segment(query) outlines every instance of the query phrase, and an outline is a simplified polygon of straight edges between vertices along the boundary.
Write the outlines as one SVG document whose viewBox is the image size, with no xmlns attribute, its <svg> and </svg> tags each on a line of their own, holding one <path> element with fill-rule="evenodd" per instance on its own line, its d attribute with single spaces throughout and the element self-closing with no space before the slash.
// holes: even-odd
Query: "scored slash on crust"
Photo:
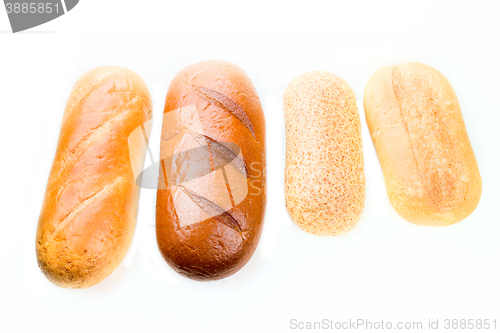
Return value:
<svg viewBox="0 0 500 333">
<path fill-rule="evenodd" d="M 61 175 L 69 173 L 79 160 L 82 155 L 101 138 L 109 134 L 114 124 L 123 120 L 130 114 L 130 105 L 134 103 L 136 99 L 135 98 L 126 104 L 124 108 L 125 110 L 111 117 L 103 123 L 91 130 L 71 149 L 63 152 L 65 154 L 62 158 L 62 162 L 59 168 L 57 175 L 55 176 L 55 180 L 60 180 Z"/>
<path fill-rule="evenodd" d="M 197 133 L 189 132 L 195 139 L 199 143 L 200 138 L 208 144 L 204 145 L 200 144 L 206 148 L 210 153 L 211 155 L 215 155 L 217 159 L 225 162 L 225 164 L 233 163 L 240 172 L 246 176 L 248 176 L 248 169 L 246 163 L 235 152 L 218 141 L 206 135 Z M 213 156 L 211 160 L 214 160 Z"/>
<path fill-rule="evenodd" d="M 253 137 L 256 138 L 254 129 L 252 124 L 246 113 L 240 105 L 235 102 L 225 95 L 218 92 L 214 90 L 208 88 L 196 86 L 192 85 L 193 89 L 205 100 L 209 103 L 218 107 L 232 114 L 242 122 L 251 132 Z"/>
<path fill-rule="evenodd" d="M 175 185 L 178 187 L 186 194 L 187 194 L 192 201 L 197 205 L 206 213 L 232 229 L 236 230 L 241 233 L 242 231 L 241 227 L 235 218 L 228 212 L 223 209 L 213 202 L 207 199 L 188 189 L 181 185 Z"/>
<path fill-rule="evenodd" d="M 234 205 L 234 200 L 232 196 L 227 177 L 224 170 L 224 165 L 231 164 L 239 170 L 247 179 L 248 175 L 248 168 L 245 162 L 238 154 L 239 147 L 236 145 L 231 149 L 231 143 L 224 144 L 204 134 L 194 132 L 185 127 L 178 130 L 174 136 L 179 132 L 184 131 L 191 136 L 201 146 L 184 151 L 193 154 L 197 154 L 198 149 L 209 152 L 211 168 L 197 175 L 202 176 L 210 172 L 221 169 L 223 174 L 232 205 Z M 187 175 L 182 174 L 188 171 L 185 169 L 180 173 L 176 173 L 166 172 L 165 163 L 172 163 L 171 158 L 163 158 L 161 162 L 164 178 L 170 186 L 174 186 L 179 188 L 203 211 L 220 222 L 237 231 L 242 232 L 241 227 L 236 219 L 228 212 L 212 201 L 185 187 L 180 184 L 193 179 L 189 179 L 189 171 Z"/>
<path fill-rule="evenodd" d="M 46 242 L 51 241 L 58 236 L 58 235 L 80 212 L 84 210 L 86 206 L 90 205 L 99 197 L 111 192 L 114 187 L 122 181 L 123 177 L 118 177 L 117 179 L 98 190 L 80 202 L 70 210 L 68 214 L 60 221 L 56 229 L 48 235 Z"/>
</svg>

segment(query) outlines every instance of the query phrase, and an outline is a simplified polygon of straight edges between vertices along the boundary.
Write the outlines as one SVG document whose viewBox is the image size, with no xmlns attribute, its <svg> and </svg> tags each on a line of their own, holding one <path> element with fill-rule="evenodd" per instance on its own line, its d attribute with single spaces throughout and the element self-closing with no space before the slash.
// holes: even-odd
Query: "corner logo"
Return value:
<svg viewBox="0 0 500 333">
<path fill-rule="evenodd" d="M 78 4 L 79 0 L 46 0 L 42 1 L 38 0 L 4 0 L 5 6 L 13 33 L 32 28 L 57 18 L 68 12 Z"/>
</svg>

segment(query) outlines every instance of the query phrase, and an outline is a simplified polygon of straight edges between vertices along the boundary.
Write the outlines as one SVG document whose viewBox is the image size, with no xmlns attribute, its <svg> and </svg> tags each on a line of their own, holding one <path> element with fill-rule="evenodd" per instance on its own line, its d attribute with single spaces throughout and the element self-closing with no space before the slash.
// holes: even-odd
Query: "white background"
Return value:
<svg viewBox="0 0 500 333">
<path fill-rule="evenodd" d="M 374 321 L 420 321 L 452 319 L 495 318 L 500 329 L 500 184 L 499 109 L 500 79 L 500 1 L 244 1 L 114 1 L 82 0 L 71 12 L 51 22 L 22 33 L 12 34 L 4 8 L 0 6 L 0 80 L 1 144 L 0 321 L 0 331 L 143 332 L 278 332 L 299 331 L 290 329 L 290 320 L 306 321 L 364 319 Z M 180 69 L 197 61 L 220 58 L 239 64 L 251 76 L 263 103 L 267 123 L 268 203 L 262 239 L 252 259 L 241 271 L 225 280 L 207 283 L 193 282 L 174 273 L 158 254 L 154 230 L 155 190 L 142 190 L 136 231 L 131 249 L 121 266 L 102 283 L 86 290 L 66 290 L 51 285 L 40 272 L 35 261 L 34 239 L 38 216 L 55 149 L 64 107 L 73 82 L 88 69 L 107 64 L 126 66 L 142 76 L 150 88 L 154 101 L 153 153 L 158 156 L 160 121 L 168 83 Z M 474 214 L 456 225 L 440 228 L 418 227 L 399 217 L 391 207 L 386 194 L 380 167 L 366 124 L 362 104 L 363 88 L 371 75 L 381 67 L 416 60 L 435 67 L 447 76 L 456 90 L 483 179 L 483 196 Z M 287 215 L 284 199 L 285 140 L 282 95 L 289 80 L 308 70 L 328 70 L 344 78 L 355 92 L 362 121 L 367 193 L 365 209 L 359 225 L 349 234 L 338 237 L 317 237 L 300 230 Z"/>
</svg>

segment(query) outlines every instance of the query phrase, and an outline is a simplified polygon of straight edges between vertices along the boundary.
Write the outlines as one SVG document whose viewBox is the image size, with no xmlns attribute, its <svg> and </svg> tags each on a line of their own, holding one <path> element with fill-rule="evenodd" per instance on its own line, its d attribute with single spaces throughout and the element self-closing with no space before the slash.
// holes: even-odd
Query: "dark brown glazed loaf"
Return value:
<svg viewBox="0 0 500 333">
<path fill-rule="evenodd" d="M 201 281 L 222 279 L 235 273 L 247 263 L 256 249 L 262 230 L 266 198 L 265 187 L 265 123 L 263 111 L 256 90 L 246 73 L 239 67 L 229 62 L 217 60 L 197 63 L 180 71 L 170 84 L 165 104 L 160 155 L 161 160 L 156 212 L 156 231 L 159 250 L 171 267 L 184 276 Z"/>
</svg>

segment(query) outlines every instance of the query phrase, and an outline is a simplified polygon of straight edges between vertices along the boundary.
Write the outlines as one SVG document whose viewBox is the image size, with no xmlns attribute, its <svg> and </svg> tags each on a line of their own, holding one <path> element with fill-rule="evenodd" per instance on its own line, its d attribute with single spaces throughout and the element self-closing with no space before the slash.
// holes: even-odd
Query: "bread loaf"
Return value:
<svg viewBox="0 0 500 333">
<path fill-rule="evenodd" d="M 256 90 L 244 71 L 232 63 L 217 60 L 198 63 L 181 70 L 169 85 L 164 111 L 160 157 L 161 161 L 156 211 L 156 230 L 159 249 L 164 258 L 177 272 L 192 279 L 204 281 L 221 279 L 235 273 L 247 263 L 255 250 L 262 230 L 266 198 L 265 165 L 265 123 L 263 111 Z"/>
<path fill-rule="evenodd" d="M 62 122 L 56 155 L 53 162 L 39 219 L 36 237 L 36 253 L 39 266 L 48 279 L 56 285 L 69 288 L 86 288 L 103 280 L 119 265 L 130 245 L 135 225 L 139 189 L 132 169 L 141 169 L 146 146 L 139 136 L 129 137 L 136 128 L 147 130 L 143 125 L 152 115 L 152 106 L 149 92 L 143 80 L 135 73 L 127 69 L 114 66 L 104 66 L 88 71 L 75 84 L 68 100 Z"/>
<path fill-rule="evenodd" d="M 360 218 L 364 207 L 365 193 L 365 180 L 362 150 L 360 118 L 356 105 L 356 99 L 349 85 L 339 77 L 329 72 L 308 72 L 297 77 L 289 83 L 284 94 L 284 106 L 286 129 L 286 150 L 285 195 L 288 212 L 294 221 L 305 231 L 319 235 L 340 235 L 348 232 L 356 225 Z"/>
<path fill-rule="evenodd" d="M 480 199 L 482 184 L 478 166 L 467 133 L 458 100 L 454 90 L 445 76 L 432 67 L 418 63 L 407 63 L 402 65 L 382 68 L 371 77 L 365 89 L 364 98 L 364 106 L 368 125 L 383 170 L 388 196 L 393 207 L 405 219 L 418 225 L 439 226 L 449 225 L 460 221 L 472 213 Z"/>
</svg>

